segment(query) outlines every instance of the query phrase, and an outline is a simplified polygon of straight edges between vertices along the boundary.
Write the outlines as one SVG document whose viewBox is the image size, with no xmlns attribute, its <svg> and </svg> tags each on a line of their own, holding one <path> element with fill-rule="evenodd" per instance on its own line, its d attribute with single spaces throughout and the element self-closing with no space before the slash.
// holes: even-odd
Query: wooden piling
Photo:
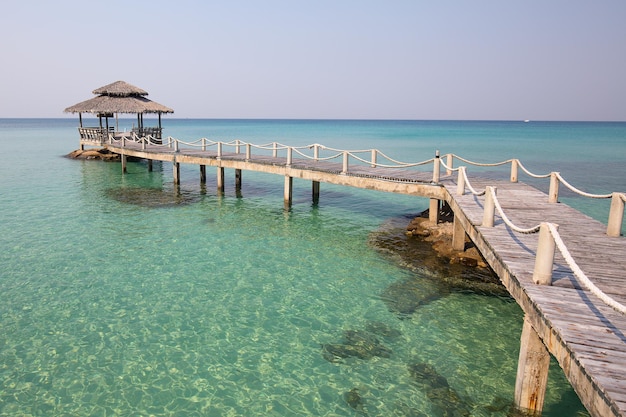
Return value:
<svg viewBox="0 0 626 417">
<path fill-rule="evenodd" d="M 548 376 L 550 360 L 550 356 L 549 352 L 527 317 L 525 317 L 521 338 L 520 350 L 517 373 L 514 399 L 516 407 L 533 415 L 539 416 L 543 408 Z"/>
<path fill-rule="evenodd" d="M 180 163 L 176 162 L 174 162 L 173 165 L 173 180 L 176 185 L 180 184 Z"/>
<path fill-rule="evenodd" d="M 292 201 L 293 189 L 293 177 L 287 175 L 285 176 L 284 189 L 284 199 L 285 205 L 291 205 Z"/>
<path fill-rule="evenodd" d="M 223 193 L 225 189 L 224 184 L 224 167 L 218 166 L 217 169 L 217 190 L 219 193 Z"/>
<path fill-rule="evenodd" d="M 206 165 L 200 165 L 200 180 L 201 184 L 205 184 L 206 182 Z"/>
<path fill-rule="evenodd" d="M 318 181 L 312 181 L 312 200 L 314 204 L 317 204 L 319 202 L 320 186 L 320 182 Z"/>
<path fill-rule="evenodd" d="M 453 221 L 453 231 L 452 246 L 453 250 L 459 251 L 463 251 L 465 248 L 465 238 L 466 234 L 461 222 L 455 214 Z"/>
<path fill-rule="evenodd" d="M 241 190 L 242 182 L 242 170 L 240 169 L 235 169 L 235 189 L 237 190 Z"/>
</svg>

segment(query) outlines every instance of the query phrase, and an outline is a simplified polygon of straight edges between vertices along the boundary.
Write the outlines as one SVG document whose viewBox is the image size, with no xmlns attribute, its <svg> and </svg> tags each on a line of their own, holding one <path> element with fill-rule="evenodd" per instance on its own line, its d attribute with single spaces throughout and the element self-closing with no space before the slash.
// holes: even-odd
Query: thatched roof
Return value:
<svg viewBox="0 0 626 417">
<path fill-rule="evenodd" d="M 118 81 L 99 88 L 93 91 L 93 94 L 99 95 L 118 96 L 146 96 L 149 94 L 146 91 L 123 81 Z"/>
<path fill-rule="evenodd" d="M 93 91 L 94 94 L 101 94 L 96 97 L 76 104 L 65 109 L 64 112 L 71 113 L 89 113 L 100 114 L 123 113 L 174 113 L 174 110 L 165 106 L 143 97 L 149 93 L 139 88 L 131 85 L 122 81 L 118 81 L 99 88 Z"/>
</svg>

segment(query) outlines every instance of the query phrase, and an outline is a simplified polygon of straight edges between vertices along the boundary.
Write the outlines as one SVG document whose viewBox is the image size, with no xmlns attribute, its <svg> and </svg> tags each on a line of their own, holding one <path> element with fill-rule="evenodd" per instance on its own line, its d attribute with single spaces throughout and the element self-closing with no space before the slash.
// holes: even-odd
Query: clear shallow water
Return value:
<svg viewBox="0 0 626 417">
<path fill-rule="evenodd" d="M 157 165 L 151 174 L 142 163 L 129 163 L 129 174 L 121 176 L 119 164 L 69 160 L 61 156 L 77 147 L 76 120 L 0 120 L 0 249 L 0 415 L 278 415 L 355 416 L 343 394 L 357 387 L 367 415 L 439 415 L 426 389 L 411 377 L 409 365 L 428 362 L 448 381 L 472 415 L 506 415 L 506 406 L 512 400 L 522 316 L 518 306 L 508 299 L 455 292 L 422 306 L 410 319 L 401 320 L 388 310 L 380 295 L 391 283 L 410 278 L 421 279 L 367 245 L 370 235 L 393 219 L 416 214 L 428 206 L 426 200 L 323 185 L 319 205 L 310 204 L 310 183 L 295 180 L 293 208 L 286 213 L 282 203 L 282 178 L 245 172 L 242 195 L 235 195 L 233 173 L 227 173 L 225 196 L 218 196 L 211 173 L 205 188 L 199 185 L 197 167 L 183 167 L 181 190 L 173 189 L 170 164 Z M 438 149 L 485 162 L 519 156 L 527 167 L 546 172 L 554 165 L 574 184 L 592 192 L 623 191 L 626 124 L 450 122 L 164 120 L 166 133 L 188 141 L 203 137 L 301 145 L 317 142 L 330 146 L 357 149 L 376 147 L 402 160 L 426 160 Z M 344 331 L 365 329 L 371 322 L 381 322 L 402 333 L 398 338 L 377 337 L 393 352 L 390 357 L 348 358 L 339 364 L 324 359 L 321 345 L 341 342 Z M 584 410 L 556 364 L 552 365 L 545 415 L 573 415 Z M 592 203 L 567 195 L 562 199 L 604 222 L 609 202 Z"/>
</svg>

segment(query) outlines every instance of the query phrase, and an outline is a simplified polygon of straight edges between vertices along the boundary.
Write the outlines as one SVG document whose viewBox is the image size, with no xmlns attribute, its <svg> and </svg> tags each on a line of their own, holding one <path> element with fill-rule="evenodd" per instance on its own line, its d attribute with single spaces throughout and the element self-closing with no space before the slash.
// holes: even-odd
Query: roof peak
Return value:
<svg viewBox="0 0 626 417">
<path fill-rule="evenodd" d="M 93 89 L 93 94 L 101 95 L 114 96 L 147 96 L 148 92 L 140 88 L 121 80 L 109 84 L 94 90 Z"/>
</svg>

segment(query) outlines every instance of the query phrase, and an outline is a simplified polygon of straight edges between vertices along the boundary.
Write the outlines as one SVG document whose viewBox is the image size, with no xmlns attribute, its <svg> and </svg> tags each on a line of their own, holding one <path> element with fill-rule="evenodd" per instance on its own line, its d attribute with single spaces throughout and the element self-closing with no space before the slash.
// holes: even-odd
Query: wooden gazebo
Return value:
<svg viewBox="0 0 626 417">
<path fill-rule="evenodd" d="M 149 135 L 158 140 L 162 139 L 161 113 L 174 113 L 174 110 L 146 98 L 149 92 L 122 81 L 117 81 L 92 91 L 97 97 L 79 103 L 65 109 L 66 113 L 79 113 L 79 122 L 80 146 L 83 150 L 85 145 L 101 146 L 108 140 L 109 134 L 116 135 L 115 126 L 109 126 L 109 118 L 116 117 L 119 113 L 130 114 L 137 114 L 137 126 L 131 130 L 141 137 Z M 99 127 L 89 127 L 83 126 L 82 113 L 90 113 L 96 115 L 99 120 Z M 145 113 L 158 113 L 158 127 L 145 127 L 143 117 Z"/>
</svg>

